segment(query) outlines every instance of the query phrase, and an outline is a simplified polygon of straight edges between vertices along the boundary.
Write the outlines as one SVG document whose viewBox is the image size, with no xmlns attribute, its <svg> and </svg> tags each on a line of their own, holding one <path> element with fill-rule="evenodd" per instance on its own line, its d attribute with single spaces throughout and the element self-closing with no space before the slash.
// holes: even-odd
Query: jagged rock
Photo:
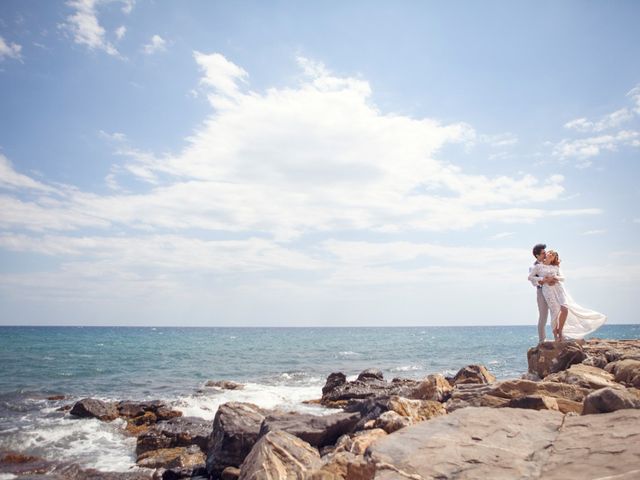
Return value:
<svg viewBox="0 0 640 480">
<path fill-rule="evenodd" d="M 559 372 L 568 368 L 574 364 L 580 363 L 588 357 L 580 344 L 576 342 L 544 342 L 534 347 L 530 348 L 527 353 L 528 365 L 529 372 L 537 374 L 541 379 L 550 374 Z"/>
<path fill-rule="evenodd" d="M 409 417 L 402 416 L 394 411 L 390 410 L 381 414 L 375 421 L 374 426 L 376 428 L 382 429 L 387 433 L 391 433 L 414 423 Z"/>
<path fill-rule="evenodd" d="M 421 382 L 408 379 L 403 379 L 399 381 L 388 382 L 380 379 L 374 375 L 367 376 L 362 380 L 356 380 L 352 382 L 343 381 L 344 374 L 332 373 L 328 378 L 323 390 L 323 395 L 321 401 L 322 405 L 333 407 L 338 406 L 342 407 L 347 405 L 349 401 L 360 400 L 364 399 L 397 395 L 408 397 Z"/>
<path fill-rule="evenodd" d="M 139 436 L 137 440 L 136 454 L 139 455 L 148 451 L 164 448 L 183 447 L 192 445 L 196 445 L 203 451 L 207 451 L 208 439 L 212 429 L 212 422 L 198 417 L 180 417 L 166 421 L 157 423 L 146 432 Z"/>
<path fill-rule="evenodd" d="M 323 396 L 329 392 L 333 391 L 333 390 L 347 382 L 346 377 L 342 372 L 334 372 L 329 375 L 323 388 L 322 391 Z"/>
<path fill-rule="evenodd" d="M 155 401 L 138 402 L 126 401 L 117 402 L 118 415 L 124 418 L 134 419 L 145 416 L 149 417 L 149 413 L 153 414 L 157 421 L 168 420 L 172 418 L 176 418 L 182 416 L 182 412 L 170 408 L 162 401 L 155 400 Z"/>
<path fill-rule="evenodd" d="M 238 480 L 253 480 L 298 479 L 303 480 L 307 474 L 316 469 L 320 468 L 322 463 L 318 451 L 302 440 L 292 435 L 282 431 L 272 431 L 262 436 L 245 459 L 240 468 L 241 472 Z"/>
<path fill-rule="evenodd" d="M 212 387 L 221 389 L 226 390 L 240 390 L 244 389 L 244 385 L 231 381 L 226 380 L 214 381 L 206 381 L 205 387 Z"/>
<path fill-rule="evenodd" d="M 194 479 L 200 479 L 204 480 L 208 478 L 208 474 L 204 465 L 200 465 L 192 468 L 188 467 L 184 468 L 158 469 L 156 471 L 156 476 L 160 471 L 162 480 L 171 480 Z"/>
<path fill-rule="evenodd" d="M 483 365 L 469 365 L 459 370 L 453 379 L 453 385 L 464 384 L 485 384 L 494 382 L 496 379 Z"/>
<path fill-rule="evenodd" d="M 269 412 L 255 405 L 248 403 L 231 402 L 223 404 L 219 407 L 214 419 L 212 431 L 208 442 L 206 463 L 209 474 L 217 478 L 227 466 L 239 467 L 254 446 L 258 438 L 261 425 L 265 417 Z"/>
<path fill-rule="evenodd" d="M 434 374 L 428 376 L 415 387 L 410 395 L 411 399 L 432 400 L 442 402 L 446 401 L 450 396 L 452 389 L 451 385 L 442 374 Z"/>
<path fill-rule="evenodd" d="M 632 478 L 640 469 L 640 410 L 623 410 L 608 414 L 584 416 L 564 416 L 560 412 L 511 409 L 472 408 L 458 410 L 449 415 L 413 425 L 377 441 L 369 447 L 366 458 L 376 466 L 375 480 L 387 480 L 405 478 L 425 479 L 430 478 L 465 480 L 485 478 L 490 479 L 527 479 L 564 480 L 571 478 Z"/>
<path fill-rule="evenodd" d="M 511 399 L 507 406 L 511 408 L 517 408 L 539 410 L 552 410 L 559 411 L 559 406 L 557 400 L 553 397 L 534 395 Z"/>
<path fill-rule="evenodd" d="M 350 435 L 345 435 L 337 441 L 335 451 L 337 452 L 342 451 L 346 451 L 356 455 L 363 455 L 368 447 L 375 441 L 380 438 L 387 435 L 387 432 L 380 428 L 374 428 L 369 430 L 360 431 Z"/>
<path fill-rule="evenodd" d="M 189 447 L 180 447 L 159 449 L 145 452 L 138 456 L 137 463 L 140 467 L 149 468 L 164 468 L 168 469 L 175 468 L 184 469 L 186 468 L 191 469 L 204 467 L 205 461 L 205 456 L 198 446 L 193 445 Z"/>
<path fill-rule="evenodd" d="M 77 402 L 76 402 L 70 412 L 70 414 L 80 418 L 96 418 L 103 421 L 111 421 L 118 418 L 118 411 L 116 405 L 111 402 L 105 402 L 97 399 L 89 398 L 85 398 Z"/>
<path fill-rule="evenodd" d="M 607 387 L 591 393 L 584 399 L 583 414 L 607 413 L 623 409 L 636 409 L 640 408 L 640 396 L 635 389 L 631 390 Z"/>
<path fill-rule="evenodd" d="M 383 373 L 381 370 L 375 368 L 371 368 L 363 371 L 358 375 L 357 380 L 360 381 L 375 380 L 382 381 L 384 380 Z"/>
<path fill-rule="evenodd" d="M 630 359 L 623 359 L 611 363 L 607 365 L 606 370 L 614 375 L 615 381 L 631 387 L 640 388 L 640 360 Z"/>
<path fill-rule="evenodd" d="M 584 364 L 574 364 L 567 369 L 560 372 L 548 375 L 544 381 L 548 381 L 576 385 L 587 389 L 594 390 L 607 387 L 618 388 L 623 388 L 614 381 L 614 376 L 602 369 Z"/>
<path fill-rule="evenodd" d="M 582 347 L 588 357 L 584 362 L 590 365 L 602 368 L 607 364 L 618 360 L 631 359 L 640 360 L 640 339 L 622 340 L 606 340 L 595 338 L 587 340 Z"/>
<path fill-rule="evenodd" d="M 357 413 L 342 412 L 334 414 L 322 416 L 294 413 L 273 413 L 266 416 L 260 428 L 260 437 L 271 431 L 281 430 L 293 435 L 318 448 L 335 443 L 340 436 L 352 431 L 360 419 L 360 415 Z"/>
<path fill-rule="evenodd" d="M 368 480 L 372 479 L 375 472 L 375 465 L 370 463 L 361 456 L 345 451 L 340 451 L 326 459 L 325 462 L 320 469 L 310 472 L 305 478 L 305 480 Z"/>
</svg>

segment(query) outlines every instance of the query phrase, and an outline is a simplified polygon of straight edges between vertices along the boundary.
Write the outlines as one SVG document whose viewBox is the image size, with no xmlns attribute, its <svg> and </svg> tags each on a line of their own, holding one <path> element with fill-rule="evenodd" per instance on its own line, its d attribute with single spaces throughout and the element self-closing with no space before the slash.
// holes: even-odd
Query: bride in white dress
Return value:
<svg viewBox="0 0 640 480">
<path fill-rule="evenodd" d="M 566 337 L 572 339 L 580 339 L 597 329 L 605 323 L 606 315 L 585 308 L 575 303 L 559 281 L 550 284 L 548 279 L 563 280 L 559 270 L 560 259 L 556 251 L 549 250 L 546 255 L 544 261 L 534 266 L 531 275 L 542 277 L 539 282 L 542 286 L 542 291 L 551 313 L 553 332 L 556 340 L 562 340 Z"/>
</svg>

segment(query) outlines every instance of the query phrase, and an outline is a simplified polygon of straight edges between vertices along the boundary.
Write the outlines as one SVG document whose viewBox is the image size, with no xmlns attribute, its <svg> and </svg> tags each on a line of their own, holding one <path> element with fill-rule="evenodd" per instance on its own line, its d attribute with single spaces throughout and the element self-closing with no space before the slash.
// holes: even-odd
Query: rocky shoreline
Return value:
<svg viewBox="0 0 640 480">
<path fill-rule="evenodd" d="M 337 412 L 321 416 L 264 409 L 249 403 L 229 402 L 219 407 L 213 422 L 195 417 L 186 417 L 161 402 L 106 402 L 88 398 L 62 408 L 67 414 L 76 418 L 95 418 L 107 422 L 120 418 L 126 421 L 126 434 L 136 437 L 137 470 L 128 473 L 104 472 L 12 452 L 0 452 L 0 472 L 22 479 L 86 479 L 99 480 L 184 479 L 264 480 L 274 479 L 338 480 L 516 478 L 528 479 L 607 478 L 625 479 L 640 478 L 640 340 L 594 340 L 560 343 L 546 342 L 527 351 L 528 371 L 522 378 L 499 381 L 482 365 L 467 365 L 450 379 L 436 373 L 419 380 L 395 378 L 388 382 L 378 369 L 365 370 L 352 382 L 342 372 L 330 373 L 316 403 Z M 241 389 L 242 385 L 227 381 L 207 383 L 208 388 Z"/>
</svg>

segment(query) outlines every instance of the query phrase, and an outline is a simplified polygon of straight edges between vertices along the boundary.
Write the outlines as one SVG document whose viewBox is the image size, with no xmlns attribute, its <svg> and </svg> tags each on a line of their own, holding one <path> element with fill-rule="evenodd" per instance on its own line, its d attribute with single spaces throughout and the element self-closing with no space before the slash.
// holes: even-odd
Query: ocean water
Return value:
<svg viewBox="0 0 640 480">
<path fill-rule="evenodd" d="M 184 328 L 120 327 L 0 327 L 0 450 L 14 450 L 55 460 L 75 461 L 83 466 L 121 472 L 135 467 L 135 439 L 123 435 L 124 421 L 106 422 L 72 419 L 56 410 L 85 396 L 110 400 L 162 399 L 185 414 L 212 420 L 219 405 L 228 401 L 248 401 L 267 408 L 284 408 L 318 414 L 328 413 L 324 408 L 303 404 L 304 400 L 319 398 L 326 378 L 331 372 L 340 371 L 353 378 L 362 370 L 373 367 L 381 369 L 388 380 L 394 377 L 420 378 L 432 373 L 454 374 L 459 368 L 472 363 L 482 363 L 498 378 L 518 377 L 527 371 L 526 350 L 538 341 L 535 326 L 486 327 L 302 328 Z M 640 325 L 605 325 L 595 335 L 602 338 L 640 338 Z M 224 391 L 203 387 L 207 381 L 223 379 L 245 383 L 244 390 Z M 47 400 L 52 395 L 65 395 L 65 400 Z"/>
</svg>

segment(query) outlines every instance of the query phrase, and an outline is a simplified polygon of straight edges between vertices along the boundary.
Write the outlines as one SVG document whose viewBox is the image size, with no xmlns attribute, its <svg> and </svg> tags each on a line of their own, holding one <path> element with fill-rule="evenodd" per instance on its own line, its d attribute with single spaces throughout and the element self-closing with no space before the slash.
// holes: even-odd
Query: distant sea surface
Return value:
<svg viewBox="0 0 640 480">
<path fill-rule="evenodd" d="M 518 377 L 527 371 L 526 350 L 538 342 L 535 326 L 492 326 L 485 327 L 301 328 L 195 328 L 131 327 L 0 327 L 0 450 L 15 450 L 52 459 L 75 461 L 87 467 L 120 471 L 135 468 L 135 439 L 123 435 L 123 421 L 107 422 L 70 419 L 56 409 L 84 397 L 118 400 L 161 399 L 187 414 L 212 420 L 219 404 L 229 401 L 249 401 L 268 408 L 280 407 L 320 414 L 326 413 L 322 408 L 303 404 L 303 400 L 318 398 L 327 375 L 338 370 L 353 377 L 366 368 L 380 368 L 388 380 L 394 377 L 420 378 L 432 373 L 454 374 L 459 368 L 472 363 L 482 363 L 498 378 Z M 604 325 L 594 336 L 613 339 L 640 338 L 640 325 Z M 247 384 L 244 390 L 224 391 L 203 387 L 207 381 L 223 379 Z M 65 395 L 65 400 L 47 400 L 52 395 Z M 1 473 L 0 478 L 12 478 Z"/>
</svg>

